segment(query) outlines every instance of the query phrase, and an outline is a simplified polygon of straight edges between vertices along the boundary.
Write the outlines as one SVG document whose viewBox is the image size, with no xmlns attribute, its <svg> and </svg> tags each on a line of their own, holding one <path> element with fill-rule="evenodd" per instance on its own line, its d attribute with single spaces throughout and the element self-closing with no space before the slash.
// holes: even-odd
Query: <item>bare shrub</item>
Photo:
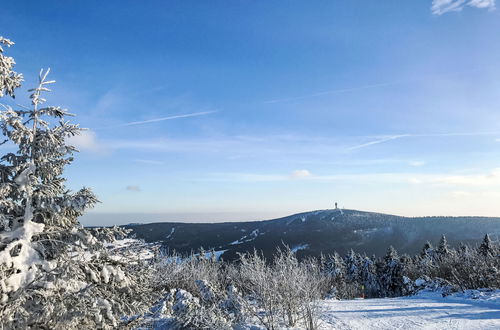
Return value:
<svg viewBox="0 0 500 330">
<path fill-rule="evenodd" d="M 300 263 L 290 248 L 286 247 L 278 250 L 272 263 L 268 264 L 255 250 L 253 254 L 241 255 L 240 260 L 238 283 L 251 300 L 247 300 L 248 307 L 267 329 L 276 329 L 281 324 L 292 327 L 300 323 L 308 329 L 316 329 L 318 320 L 318 309 L 317 300 L 321 298 L 321 290 L 324 286 L 325 279 L 322 275 L 317 261 L 310 259 Z"/>
</svg>

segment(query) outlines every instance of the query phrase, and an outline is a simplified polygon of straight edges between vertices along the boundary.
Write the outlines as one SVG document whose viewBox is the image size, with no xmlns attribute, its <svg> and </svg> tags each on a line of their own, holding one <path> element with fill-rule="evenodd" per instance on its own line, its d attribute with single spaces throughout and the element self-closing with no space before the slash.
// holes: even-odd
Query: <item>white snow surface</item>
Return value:
<svg viewBox="0 0 500 330">
<path fill-rule="evenodd" d="M 329 329 L 356 330 L 379 329 L 402 329 L 406 330 L 419 329 L 500 329 L 500 290 L 468 290 L 462 293 L 457 293 L 443 298 L 442 293 L 425 291 L 414 296 L 393 298 L 342 300 L 324 300 L 320 302 L 320 316 L 319 329 L 324 330 Z M 162 315 L 156 315 L 161 304 L 152 308 L 153 314 L 146 317 L 158 323 L 152 329 L 159 330 L 173 329 L 168 325 L 173 321 L 169 313 Z M 234 326 L 233 330 L 266 330 L 256 319 Z M 296 330 L 303 329 L 301 326 L 290 328 L 280 325 L 277 329 Z"/>
<path fill-rule="evenodd" d="M 296 252 L 300 250 L 303 250 L 308 248 L 309 246 L 309 244 L 300 244 L 295 246 L 290 250 L 295 253 Z"/>
<path fill-rule="evenodd" d="M 167 235 L 166 239 L 167 239 L 171 238 L 174 233 L 176 228 L 174 227 L 170 230 L 172 231 L 168 234 L 170 235 Z"/>
<path fill-rule="evenodd" d="M 237 240 L 230 243 L 228 244 L 231 245 L 236 245 L 244 243 L 249 242 L 258 237 L 256 236 L 262 235 L 262 233 L 259 233 L 259 229 L 255 229 L 248 235 L 246 235 Z"/>
<path fill-rule="evenodd" d="M 500 290 L 485 293 L 477 290 L 470 290 L 464 293 L 460 293 L 445 297 L 436 292 L 423 292 L 415 296 L 407 297 L 375 299 L 343 300 L 326 300 L 321 303 L 321 329 L 437 329 L 500 329 Z"/>
</svg>

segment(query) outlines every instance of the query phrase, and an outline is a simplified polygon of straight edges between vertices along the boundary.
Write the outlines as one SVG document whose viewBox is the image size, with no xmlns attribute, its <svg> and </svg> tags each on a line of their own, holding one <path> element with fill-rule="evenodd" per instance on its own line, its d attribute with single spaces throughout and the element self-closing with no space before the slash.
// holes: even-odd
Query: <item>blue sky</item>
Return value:
<svg viewBox="0 0 500 330">
<path fill-rule="evenodd" d="M 70 188 L 92 187 L 103 202 L 81 220 L 85 225 L 168 220 L 195 221 L 244 220 L 268 218 L 305 210 L 331 208 L 336 200 L 342 207 L 407 215 L 500 215 L 500 11 L 495 8 L 495 0 L 331 1 L 39 1 L 2 1 L 0 34 L 17 42 L 7 53 L 17 59 L 17 70 L 25 75 L 25 89 L 34 83 L 39 68 L 52 67 L 52 77 L 58 81 L 48 101 L 65 107 L 77 114 L 76 120 L 90 130 L 74 142 L 82 151 L 67 172 Z M 21 90 L 17 99 L 19 103 L 29 103 Z"/>
</svg>

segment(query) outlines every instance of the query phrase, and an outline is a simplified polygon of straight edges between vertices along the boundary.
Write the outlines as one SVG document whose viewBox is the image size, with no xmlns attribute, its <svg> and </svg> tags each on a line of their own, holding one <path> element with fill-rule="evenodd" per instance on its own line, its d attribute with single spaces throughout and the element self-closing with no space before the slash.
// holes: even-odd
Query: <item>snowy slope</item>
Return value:
<svg viewBox="0 0 500 330">
<path fill-rule="evenodd" d="M 471 295 L 456 295 L 444 298 L 438 293 L 424 293 L 411 297 L 341 301 L 335 300 L 327 300 L 322 303 L 322 329 L 329 329 L 467 329 L 500 329 L 500 290 L 491 295 L 472 300 Z"/>
</svg>

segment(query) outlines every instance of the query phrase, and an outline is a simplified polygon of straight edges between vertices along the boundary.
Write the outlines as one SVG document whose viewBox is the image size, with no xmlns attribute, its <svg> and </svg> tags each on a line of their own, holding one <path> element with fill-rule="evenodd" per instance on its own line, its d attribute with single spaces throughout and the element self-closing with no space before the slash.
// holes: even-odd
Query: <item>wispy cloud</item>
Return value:
<svg viewBox="0 0 500 330">
<path fill-rule="evenodd" d="M 411 134 L 338 137 L 319 137 L 300 135 L 266 135 L 244 136 L 231 135 L 227 136 L 202 136 L 190 138 L 160 137 L 149 139 L 103 139 L 97 140 L 95 132 L 89 131 L 83 136 L 71 141 L 82 149 L 98 152 L 105 150 L 114 151 L 136 150 L 143 152 L 218 154 L 230 160 L 236 160 L 244 158 L 262 158 L 278 160 L 290 159 L 292 157 L 302 164 L 311 164 L 326 163 L 336 165 L 346 165 L 346 162 L 358 160 L 334 160 L 324 155 L 343 154 L 349 154 L 365 148 L 372 147 L 400 139 L 435 138 L 500 135 L 500 132 L 477 132 L 443 133 Z M 362 160 L 363 165 L 391 163 L 404 163 L 411 166 L 420 166 L 425 165 L 418 159 L 377 159 L 375 160 Z M 152 159 L 132 159 L 130 161 L 147 164 L 163 165 L 163 162 Z"/>
<path fill-rule="evenodd" d="M 496 135 L 500 135 L 500 131 L 487 131 L 483 132 L 459 132 L 439 133 L 435 133 L 413 134 L 408 134 L 405 136 L 412 137 L 444 137 L 465 136 L 481 136 Z"/>
<path fill-rule="evenodd" d="M 440 184 L 452 185 L 467 186 L 481 186 L 500 185 L 500 168 L 496 168 L 485 174 L 456 175 L 447 175 L 435 178 L 434 182 Z"/>
<path fill-rule="evenodd" d="M 290 177 L 285 175 L 266 174 L 250 173 L 213 173 L 207 178 L 202 179 L 199 181 L 206 181 L 229 182 L 266 182 L 285 181 L 290 180 Z"/>
<path fill-rule="evenodd" d="M 379 83 L 349 88 L 345 88 L 328 90 L 299 96 L 284 98 L 279 98 L 265 101 L 262 103 L 268 104 L 285 102 L 315 97 L 326 95 L 343 93 L 356 91 L 380 87 L 384 87 L 398 84 L 401 82 L 389 82 L 385 83 Z"/>
<path fill-rule="evenodd" d="M 210 181 L 235 182 L 269 182 L 290 181 L 299 178 L 305 178 L 319 182 L 356 182 L 365 183 L 369 182 L 386 183 L 397 183 L 408 184 L 411 177 L 416 175 L 412 173 L 367 173 L 345 174 L 323 175 L 313 175 L 308 171 L 306 172 L 302 172 L 302 176 L 296 177 L 292 175 L 276 174 L 237 173 L 214 173 L 207 179 Z"/>
<path fill-rule="evenodd" d="M 470 187 L 496 187 L 500 186 L 500 168 L 496 168 L 489 171 L 479 172 L 461 175 L 457 174 L 435 173 L 431 173 L 421 174 L 409 172 L 408 173 L 396 172 L 341 174 L 325 175 L 312 175 L 309 171 L 305 172 L 308 179 L 320 182 L 339 182 L 360 183 L 364 184 L 368 183 L 399 184 L 420 184 L 428 186 L 444 186 L 454 187 L 461 190 Z M 209 180 L 236 182 L 265 182 L 288 181 L 294 179 L 293 175 L 273 174 L 231 173 L 215 173 L 210 176 Z"/>
<path fill-rule="evenodd" d="M 500 186 L 500 168 L 495 168 L 488 170 L 478 170 L 465 174 L 434 173 L 420 174 L 415 174 L 411 176 L 407 174 L 409 178 L 408 182 L 414 184 L 424 184 L 427 186 L 431 185 L 438 186 L 446 186 L 455 187 L 461 191 L 467 189 L 474 187 L 481 188 L 491 186 Z"/>
<path fill-rule="evenodd" d="M 128 187 L 127 185 L 125 189 L 128 191 L 139 192 L 141 191 L 141 188 L 139 186 L 135 185 L 129 185 Z"/>
<path fill-rule="evenodd" d="M 290 177 L 294 179 L 301 178 L 311 177 L 312 175 L 310 171 L 304 169 L 302 170 L 296 170 L 291 173 Z"/>
<path fill-rule="evenodd" d="M 109 112 L 109 110 L 119 106 L 121 104 L 123 97 L 122 93 L 119 93 L 117 89 L 115 88 L 107 91 L 103 94 L 97 98 L 97 101 L 94 106 L 91 110 L 91 114 L 98 115 Z"/>
<path fill-rule="evenodd" d="M 323 154 L 344 151 L 344 146 L 338 141 L 334 139 L 321 139 L 305 136 L 298 136 L 294 137 L 274 135 L 257 135 L 253 138 L 246 136 L 219 136 L 211 136 L 191 138 L 163 138 L 135 140 L 131 139 L 118 139 L 105 141 L 105 143 L 110 149 L 117 150 L 134 149 L 146 151 L 171 152 L 183 152 L 211 154 L 219 153 L 224 154 L 229 158 L 234 159 L 241 159 L 241 157 L 260 157 L 266 155 L 282 156 L 286 155 Z"/>
<path fill-rule="evenodd" d="M 73 136 L 67 139 L 67 143 L 74 146 L 78 149 L 84 151 L 90 151 L 96 153 L 102 153 L 106 150 L 105 146 L 97 141 L 97 137 L 95 132 L 88 130 L 84 130 L 86 131 L 81 131 L 79 135 Z"/>
<path fill-rule="evenodd" d="M 423 161 L 410 161 L 407 163 L 411 166 L 418 167 L 424 166 L 426 163 Z"/>
<path fill-rule="evenodd" d="M 205 111 L 201 112 L 198 112 L 186 114 L 182 114 L 169 116 L 150 119 L 149 120 L 137 121 L 129 122 L 106 127 L 96 128 L 94 129 L 104 129 L 115 128 L 131 126 L 141 125 L 145 124 L 165 121 L 170 120 L 185 118 L 202 116 L 212 114 L 218 112 L 216 111 Z"/>
<path fill-rule="evenodd" d="M 468 6 L 476 8 L 494 10 L 495 8 L 495 0 L 433 0 L 432 3 L 431 10 L 434 15 L 440 15 L 444 14 L 448 12 L 459 11 L 463 10 L 464 7 Z"/>
<path fill-rule="evenodd" d="M 145 164 L 154 165 L 163 165 L 166 163 L 162 161 L 161 161 L 145 159 L 134 159 L 133 162 Z"/>
</svg>

